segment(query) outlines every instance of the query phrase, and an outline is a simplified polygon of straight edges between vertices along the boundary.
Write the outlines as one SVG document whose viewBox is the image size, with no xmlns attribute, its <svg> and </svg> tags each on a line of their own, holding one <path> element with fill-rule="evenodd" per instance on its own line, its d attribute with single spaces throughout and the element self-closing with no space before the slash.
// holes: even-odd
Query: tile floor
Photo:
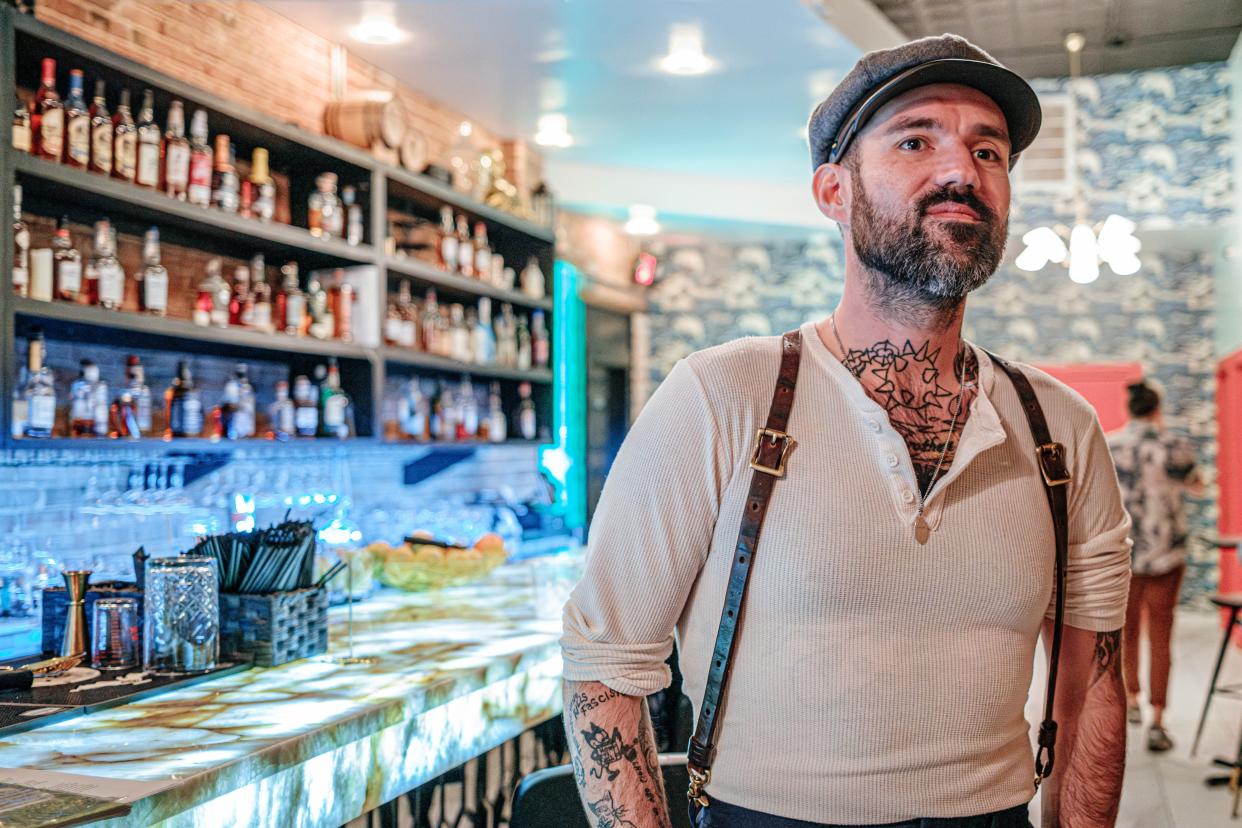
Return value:
<svg viewBox="0 0 1242 828">
<path fill-rule="evenodd" d="M 1191 759 L 1189 752 L 1222 634 L 1216 615 L 1183 610 L 1175 622 L 1172 671 L 1165 725 L 1176 745 L 1172 751 L 1159 756 L 1145 750 L 1146 728 L 1129 727 L 1128 762 L 1117 828 L 1242 828 L 1242 816 L 1235 820 L 1230 819 L 1232 796 L 1227 787 L 1206 788 L 1204 778 L 1225 771 L 1211 768 L 1212 757 L 1235 755 L 1242 730 L 1242 699 L 1218 696 L 1214 699 L 1197 755 Z M 1221 682 L 1242 684 L 1242 649 L 1234 648 L 1226 655 Z M 1039 722 L 1044 677 L 1037 673 L 1027 720 Z M 1033 810 L 1032 823 L 1039 825 L 1037 805 Z M 1037 657 L 1036 665 L 1043 665 L 1043 654 Z"/>
</svg>

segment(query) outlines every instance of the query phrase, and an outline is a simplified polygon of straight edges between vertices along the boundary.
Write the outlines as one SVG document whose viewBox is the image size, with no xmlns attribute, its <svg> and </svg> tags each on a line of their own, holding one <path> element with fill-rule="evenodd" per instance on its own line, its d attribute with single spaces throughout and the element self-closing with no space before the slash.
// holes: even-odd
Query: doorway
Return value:
<svg viewBox="0 0 1242 828">
<path fill-rule="evenodd" d="M 595 307 L 588 306 L 586 315 L 587 337 L 587 464 L 588 524 L 600 497 L 605 480 L 630 425 L 631 321 L 627 314 Z"/>
</svg>

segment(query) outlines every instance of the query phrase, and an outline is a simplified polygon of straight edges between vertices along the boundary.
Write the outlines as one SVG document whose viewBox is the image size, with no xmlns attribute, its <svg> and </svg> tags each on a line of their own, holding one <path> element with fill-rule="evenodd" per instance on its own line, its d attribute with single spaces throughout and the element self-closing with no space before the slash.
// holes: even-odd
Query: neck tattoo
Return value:
<svg viewBox="0 0 1242 828">
<path fill-rule="evenodd" d="M 930 536 L 931 529 L 924 516 L 925 503 L 939 475 L 949 448 L 952 443 L 963 402 L 966 385 L 965 380 L 966 359 L 963 355 L 959 360 L 959 389 L 954 406 L 948 434 L 940 449 L 937 462 L 924 488 L 918 491 L 918 504 L 914 528 L 916 541 L 921 545 L 925 544 Z M 834 312 L 829 318 L 831 330 L 844 359 L 848 359 L 851 351 L 845 347 L 838 331 Z"/>
</svg>

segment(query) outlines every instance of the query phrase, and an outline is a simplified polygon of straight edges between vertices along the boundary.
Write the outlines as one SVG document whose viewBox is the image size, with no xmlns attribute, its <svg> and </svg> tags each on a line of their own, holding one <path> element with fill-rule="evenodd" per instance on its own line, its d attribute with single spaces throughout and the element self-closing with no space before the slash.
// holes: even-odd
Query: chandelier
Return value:
<svg viewBox="0 0 1242 828">
<path fill-rule="evenodd" d="M 1071 171 L 1076 219 L 1073 228 L 1058 225 L 1037 227 L 1024 234 L 1022 240 L 1026 247 L 1015 260 L 1016 267 L 1029 272 L 1038 272 L 1051 263 L 1067 267 L 1070 279 L 1078 284 L 1088 284 L 1100 278 L 1101 264 L 1106 264 L 1118 276 L 1133 275 L 1142 266 L 1137 256 L 1142 244 L 1134 235 L 1135 222 L 1116 214 L 1111 214 L 1103 222 L 1096 225 L 1089 224 L 1086 217 L 1086 208 L 1076 169 Z M 1075 32 L 1067 35 L 1064 44 L 1069 56 L 1071 76 L 1070 83 L 1071 96 L 1076 93 L 1081 71 L 1081 51 L 1085 43 L 1084 35 Z"/>
</svg>

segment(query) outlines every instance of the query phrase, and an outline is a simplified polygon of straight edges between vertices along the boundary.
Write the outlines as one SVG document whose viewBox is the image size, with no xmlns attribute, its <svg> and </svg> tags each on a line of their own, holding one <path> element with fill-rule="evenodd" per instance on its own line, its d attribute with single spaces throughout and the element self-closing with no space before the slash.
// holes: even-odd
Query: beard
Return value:
<svg viewBox="0 0 1242 828">
<path fill-rule="evenodd" d="M 851 228 L 853 247 L 867 274 L 868 288 L 874 299 L 900 317 L 919 317 L 929 310 L 937 313 L 957 308 L 969 293 L 987 282 L 1003 258 L 1007 233 L 1007 218 L 1001 219 L 970 189 L 945 187 L 926 194 L 904 215 L 884 215 L 868 197 L 859 175 L 855 173 Z M 925 222 L 929 208 L 945 202 L 956 202 L 972 208 L 980 221 L 941 221 L 930 231 Z"/>
</svg>

